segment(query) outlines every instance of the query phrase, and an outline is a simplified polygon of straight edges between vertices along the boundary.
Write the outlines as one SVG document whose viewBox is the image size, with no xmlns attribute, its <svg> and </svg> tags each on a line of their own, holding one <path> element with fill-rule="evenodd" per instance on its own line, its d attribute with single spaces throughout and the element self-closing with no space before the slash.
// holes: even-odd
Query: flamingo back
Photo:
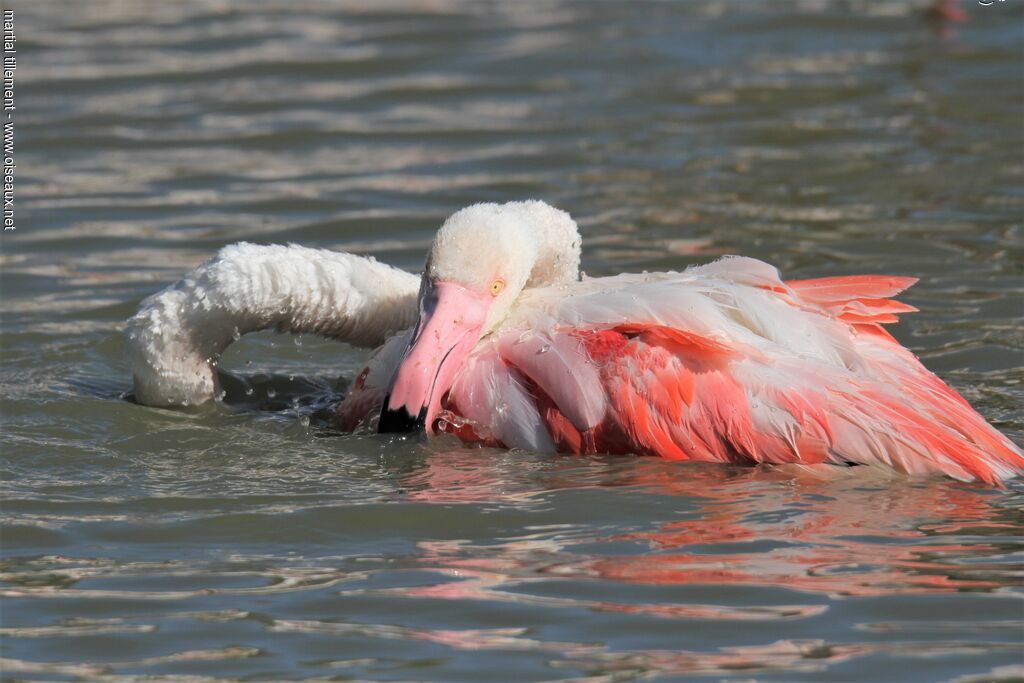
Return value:
<svg viewBox="0 0 1024 683">
<path fill-rule="evenodd" d="M 870 275 L 783 282 L 774 268 L 754 259 L 732 257 L 679 273 L 619 276 L 526 291 L 501 330 L 480 344 L 452 388 L 448 403 L 499 444 L 573 452 L 639 453 L 676 459 L 743 463 L 791 463 L 884 464 L 909 473 L 941 472 L 960 479 L 997 482 L 1024 470 L 1022 451 L 987 423 L 965 400 L 928 370 L 880 326 L 914 308 L 891 299 L 915 279 Z"/>
</svg>

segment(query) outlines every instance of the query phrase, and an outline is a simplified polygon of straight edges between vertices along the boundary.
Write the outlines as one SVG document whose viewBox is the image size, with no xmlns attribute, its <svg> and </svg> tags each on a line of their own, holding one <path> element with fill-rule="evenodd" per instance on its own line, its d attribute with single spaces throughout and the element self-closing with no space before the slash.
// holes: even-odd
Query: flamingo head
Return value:
<svg viewBox="0 0 1024 683">
<path fill-rule="evenodd" d="M 410 432 L 423 428 L 430 434 L 443 400 L 463 364 L 478 342 L 501 325 L 524 288 L 578 280 L 580 241 L 578 230 L 568 214 L 537 200 L 503 204 L 478 204 L 454 213 L 441 227 L 429 252 L 419 291 L 419 316 L 409 344 L 393 378 L 380 417 L 378 432 Z"/>
</svg>

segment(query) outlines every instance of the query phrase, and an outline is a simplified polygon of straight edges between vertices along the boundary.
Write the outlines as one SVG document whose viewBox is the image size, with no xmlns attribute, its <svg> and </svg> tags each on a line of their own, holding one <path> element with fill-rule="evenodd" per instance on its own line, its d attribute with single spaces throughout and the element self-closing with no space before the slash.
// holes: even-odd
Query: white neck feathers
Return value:
<svg viewBox="0 0 1024 683">
<path fill-rule="evenodd" d="M 144 300 L 126 326 L 126 354 L 133 372 L 136 399 L 142 404 L 171 406 L 202 403 L 218 396 L 216 365 L 223 351 L 243 334 L 265 329 L 318 335 L 364 347 L 377 347 L 394 333 L 412 326 L 417 318 L 419 278 L 365 257 L 297 246 L 263 246 L 241 243 L 227 247 L 174 285 Z M 499 269 L 516 271 L 505 298 L 492 306 L 490 327 L 503 317 L 522 289 L 578 281 L 581 237 L 569 214 L 536 200 L 502 204 L 478 204 L 454 213 L 442 226 L 431 249 L 432 257 L 443 252 L 449 273 L 435 273 L 429 258 L 426 277 L 466 278 L 483 291 Z"/>
<path fill-rule="evenodd" d="M 241 243 L 226 247 L 179 282 L 143 301 L 137 314 L 128 321 L 126 332 L 127 356 L 133 371 L 136 399 L 146 405 L 184 405 L 200 403 L 215 397 L 219 389 L 214 368 L 222 352 L 243 334 L 270 328 L 283 332 L 314 334 L 365 347 L 376 347 L 393 334 L 414 324 L 419 278 L 366 257 L 296 246 L 264 246 Z"/>
<path fill-rule="evenodd" d="M 568 213 L 538 200 L 508 202 L 500 207 L 502 211 L 513 216 L 532 235 L 536 247 L 535 256 L 526 287 L 535 287 L 575 281 L 579 280 L 579 268 L 581 252 L 581 240 L 577 225 Z"/>
</svg>

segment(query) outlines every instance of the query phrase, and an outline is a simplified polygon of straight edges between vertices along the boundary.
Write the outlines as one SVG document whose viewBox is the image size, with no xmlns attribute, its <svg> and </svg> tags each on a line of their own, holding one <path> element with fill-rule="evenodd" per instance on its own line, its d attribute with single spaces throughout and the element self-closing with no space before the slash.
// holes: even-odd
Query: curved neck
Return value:
<svg viewBox="0 0 1024 683">
<path fill-rule="evenodd" d="M 530 227 L 536 246 L 536 255 L 525 287 L 535 287 L 578 281 L 581 252 L 581 238 L 576 223 L 567 212 L 558 209 L 538 200 L 518 202 L 511 202 L 505 205 L 506 209 L 520 215 L 523 224 Z"/>
<path fill-rule="evenodd" d="M 271 328 L 281 332 L 314 334 L 365 347 L 377 346 L 396 332 L 411 326 L 416 318 L 418 277 L 368 258 L 296 246 L 264 246 L 242 243 L 226 247 L 177 283 L 143 301 L 137 314 L 129 320 L 126 330 L 127 357 L 132 367 L 137 401 L 149 405 L 188 405 L 214 399 L 219 390 L 215 369 L 219 357 L 231 343 L 247 333 Z"/>
</svg>

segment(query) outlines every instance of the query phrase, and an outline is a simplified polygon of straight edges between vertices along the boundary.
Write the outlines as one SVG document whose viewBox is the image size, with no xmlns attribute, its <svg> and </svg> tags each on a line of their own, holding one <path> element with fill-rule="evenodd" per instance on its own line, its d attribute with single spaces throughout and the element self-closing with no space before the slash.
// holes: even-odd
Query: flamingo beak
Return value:
<svg viewBox="0 0 1024 683">
<path fill-rule="evenodd" d="M 440 409 L 443 397 L 451 387 L 464 360 L 477 343 L 493 298 L 486 294 L 477 294 L 455 283 L 427 281 L 420 296 L 420 315 L 410 343 L 393 379 L 381 413 L 378 428 L 379 433 L 411 432 L 423 428 L 429 434 L 434 433 L 433 424 Z"/>
</svg>

